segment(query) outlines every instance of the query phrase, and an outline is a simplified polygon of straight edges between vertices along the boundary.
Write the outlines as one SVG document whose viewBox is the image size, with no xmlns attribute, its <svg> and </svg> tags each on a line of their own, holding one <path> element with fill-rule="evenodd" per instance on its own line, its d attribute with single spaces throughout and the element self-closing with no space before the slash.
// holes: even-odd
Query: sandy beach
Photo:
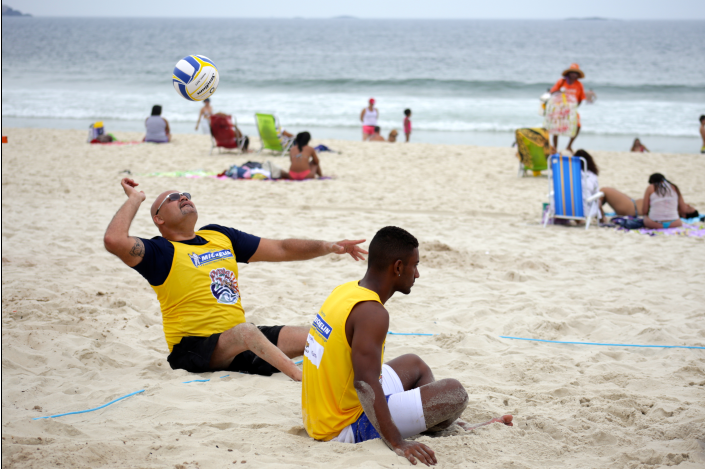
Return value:
<svg viewBox="0 0 705 469">
<path fill-rule="evenodd" d="M 705 350 L 565 345 L 502 339 L 502 335 L 550 340 L 657 345 L 705 346 L 705 239 L 680 236 L 649 236 L 607 228 L 541 227 L 539 220 L 549 187 L 546 177 L 517 179 L 514 149 L 452 145 L 366 143 L 313 139 L 343 153 L 321 153 L 322 171 L 335 179 L 303 182 L 244 181 L 156 176 L 151 173 L 201 170 L 218 172 L 247 160 L 272 161 L 288 168 L 288 159 L 255 154 L 209 154 L 209 137 L 177 134 L 169 145 L 88 146 L 84 130 L 2 129 L 10 143 L 2 145 L 2 467 L 160 467 L 183 468 L 248 467 L 402 467 L 410 465 L 377 440 L 355 445 L 316 442 L 307 436 L 301 420 L 300 385 L 279 373 L 271 378 L 224 372 L 195 375 L 169 368 L 158 301 L 146 280 L 103 249 L 103 232 L 125 198 L 119 182 L 129 172 L 148 196 L 131 228 L 131 235 L 149 238 L 159 234 L 148 215 L 148 206 L 162 190 L 190 191 L 200 214 L 198 226 L 218 222 L 265 238 L 370 239 L 381 226 L 396 225 L 411 231 L 421 242 L 420 277 L 409 296 L 396 295 L 387 303 L 393 332 L 433 333 L 434 336 L 388 336 L 385 359 L 415 352 L 430 364 L 437 378 L 459 378 L 471 397 L 463 419 L 475 423 L 506 413 L 514 414 L 514 428 L 497 424 L 468 433 L 454 427 L 441 435 L 417 437 L 436 451 L 440 467 L 515 468 L 607 468 L 705 467 Z M 336 255 L 305 262 L 240 265 L 239 282 L 247 319 L 257 324 L 308 325 L 334 286 L 363 276 L 366 264 Z M 704 155 L 592 153 L 600 169 L 600 186 L 615 187 L 635 198 L 643 196 L 650 173 L 661 171 L 678 185 L 688 203 L 705 212 Z M 145 391 L 94 412 L 37 421 L 33 418 L 93 408 L 140 389 Z M 115 133 L 122 140 L 142 139 L 142 133 Z"/>
</svg>

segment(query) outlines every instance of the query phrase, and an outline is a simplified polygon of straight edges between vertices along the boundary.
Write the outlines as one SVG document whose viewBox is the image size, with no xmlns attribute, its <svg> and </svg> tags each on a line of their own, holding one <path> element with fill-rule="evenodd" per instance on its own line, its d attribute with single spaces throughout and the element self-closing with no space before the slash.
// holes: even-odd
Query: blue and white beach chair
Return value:
<svg viewBox="0 0 705 469">
<path fill-rule="evenodd" d="M 558 153 L 550 156 L 550 164 L 552 176 L 549 182 L 550 186 L 549 199 L 549 208 L 544 215 L 544 228 L 548 223 L 550 219 L 555 218 L 578 220 L 586 221 L 586 229 L 589 228 L 592 217 L 599 218 L 600 213 L 598 199 L 604 195 L 601 191 L 587 198 L 587 214 L 584 209 L 583 199 L 581 169 L 587 171 L 587 163 L 584 158 L 571 156 L 563 156 Z"/>
</svg>

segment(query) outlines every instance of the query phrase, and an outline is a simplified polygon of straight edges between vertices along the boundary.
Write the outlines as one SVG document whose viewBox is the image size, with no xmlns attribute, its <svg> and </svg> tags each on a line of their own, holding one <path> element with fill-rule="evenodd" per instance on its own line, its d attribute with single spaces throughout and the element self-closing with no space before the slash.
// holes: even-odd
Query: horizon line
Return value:
<svg viewBox="0 0 705 469">
<path fill-rule="evenodd" d="M 461 21 L 468 20 L 491 21 L 572 21 L 595 22 L 624 21 L 705 21 L 705 17 L 700 18 L 619 18 L 594 16 L 586 17 L 542 18 L 499 18 L 481 17 L 449 18 L 407 17 L 403 18 L 395 17 L 360 17 L 349 15 L 341 15 L 326 17 L 275 16 L 221 16 L 217 17 L 201 16 L 102 16 L 80 15 L 36 15 L 31 13 L 27 16 L 2 15 L 2 18 L 16 18 L 20 19 L 35 18 L 53 18 L 104 19 L 209 19 L 213 20 L 236 19 L 251 19 L 256 20 L 265 19 L 288 20 L 388 20 L 411 21 Z"/>
</svg>

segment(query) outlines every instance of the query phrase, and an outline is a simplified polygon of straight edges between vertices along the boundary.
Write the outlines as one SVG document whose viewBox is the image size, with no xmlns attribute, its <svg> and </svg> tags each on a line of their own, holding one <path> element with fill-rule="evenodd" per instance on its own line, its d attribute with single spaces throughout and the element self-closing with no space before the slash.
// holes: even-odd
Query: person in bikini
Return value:
<svg viewBox="0 0 705 469">
<path fill-rule="evenodd" d="M 604 194 L 600 200 L 600 205 L 608 204 L 618 216 L 631 216 L 636 218 L 645 215 L 644 198 L 634 199 L 614 188 L 604 187 L 599 189 Z M 678 210 L 679 216 L 683 218 L 693 218 L 699 216 L 699 212 L 692 206 L 686 203 L 678 191 L 679 195 Z M 604 215 L 604 210 L 602 210 L 603 216 L 601 222 L 605 223 L 607 221 Z"/>
<path fill-rule="evenodd" d="M 377 124 L 379 117 L 379 113 L 378 109 L 374 106 L 375 102 L 375 98 L 370 98 L 369 101 L 368 107 L 363 109 L 360 116 L 360 120 L 362 123 L 362 140 L 365 141 L 369 139 L 372 135 Z"/>
<path fill-rule="evenodd" d="M 693 214 L 686 214 L 684 213 L 694 208 L 685 203 L 680 191 L 677 186 L 669 181 L 661 173 L 653 173 L 649 179 L 649 185 L 645 192 L 643 200 L 643 210 L 647 215 L 644 216 L 644 226 L 651 229 L 674 228 L 682 226 L 681 215 L 689 218 L 692 216 L 698 216 L 697 211 Z"/>
<path fill-rule="evenodd" d="M 370 243 L 367 272 L 363 278 L 343 284 L 334 289 L 317 314 L 309 331 L 304 355 L 302 389 L 302 415 L 304 426 L 309 436 L 318 440 L 354 443 L 380 438 L 395 452 L 415 465 L 417 459 L 428 466 L 437 462 L 433 449 L 419 442 L 405 439 L 426 431 L 437 432 L 456 424 L 467 431 L 496 422 L 512 427 L 513 416 L 505 415 L 477 425 L 469 425 L 459 419 L 468 403 L 468 395 L 461 383 L 452 378 L 436 380 L 430 367 L 416 355 L 406 354 L 384 363 L 385 340 L 389 329 L 389 314 L 384 305 L 396 291 L 408 295 L 419 275 L 419 244 L 415 237 L 401 228 L 389 226 L 378 231 Z"/>
<path fill-rule="evenodd" d="M 198 213 L 189 193 L 171 190 L 161 193 L 151 206 L 150 214 L 161 235 L 150 239 L 129 236 L 130 225 L 146 196 L 132 179 L 124 178 L 120 183 L 128 198 L 111 221 L 104 236 L 105 248 L 143 276 L 154 289 L 160 304 L 166 341 L 170 353 L 167 359 L 172 368 L 196 373 L 221 370 L 267 375 L 280 371 L 300 382 L 301 371 L 290 358 L 303 355 L 308 328 L 297 326 L 256 326 L 246 321 L 238 283 L 238 263 L 300 261 L 330 254 L 349 254 L 356 260 L 363 260 L 364 251 L 358 245 L 365 240 L 331 242 L 293 239 L 277 240 L 260 238 L 233 228 L 212 224 L 195 231 Z"/>
<path fill-rule="evenodd" d="M 309 145 L 311 137 L 309 132 L 301 132 L 296 135 L 293 146 L 289 149 L 291 163 L 289 171 L 289 178 L 295 180 L 313 179 L 317 176 L 322 178 L 322 172 L 319 159 L 314 148 Z"/>
</svg>

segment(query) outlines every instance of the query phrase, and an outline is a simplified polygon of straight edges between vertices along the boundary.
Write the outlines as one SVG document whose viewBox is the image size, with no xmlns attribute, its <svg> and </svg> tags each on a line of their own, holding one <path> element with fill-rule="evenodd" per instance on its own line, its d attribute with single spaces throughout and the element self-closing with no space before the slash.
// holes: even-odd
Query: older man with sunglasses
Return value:
<svg viewBox="0 0 705 469">
<path fill-rule="evenodd" d="M 262 239 L 235 229 L 210 224 L 194 232 L 198 215 L 189 193 L 170 190 L 159 195 L 151 206 L 151 217 L 162 235 L 151 239 L 129 236 L 130 225 L 146 196 L 132 179 L 124 178 L 121 183 L 128 199 L 118 211 L 107 228 L 104 240 L 106 249 L 145 277 L 155 291 L 160 303 L 166 340 L 170 351 L 168 360 L 172 368 L 196 372 L 224 370 L 266 375 L 279 371 L 300 382 L 302 373 L 290 359 L 303 354 L 309 327 L 285 326 L 256 326 L 246 322 L 238 285 L 238 262 L 273 262 L 305 260 L 333 253 L 350 255 L 360 261 L 367 252 L 357 246 L 365 240 L 333 242 L 289 239 L 283 240 Z"/>
</svg>

